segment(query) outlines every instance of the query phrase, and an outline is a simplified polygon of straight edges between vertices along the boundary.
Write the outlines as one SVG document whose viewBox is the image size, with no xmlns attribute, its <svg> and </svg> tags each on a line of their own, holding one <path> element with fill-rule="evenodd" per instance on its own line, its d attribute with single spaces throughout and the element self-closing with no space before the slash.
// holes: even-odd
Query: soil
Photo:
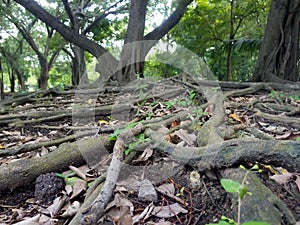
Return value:
<svg viewBox="0 0 300 225">
<path fill-rule="evenodd" d="M 182 215 L 167 221 L 169 221 L 175 224 L 185 224 L 204 225 L 209 223 L 216 222 L 223 216 L 230 218 L 234 218 L 233 208 L 230 196 L 222 187 L 218 180 L 210 180 L 206 175 L 202 174 L 201 177 L 205 186 L 199 190 L 192 190 L 186 188 L 183 199 L 188 203 L 189 213 L 188 215 Z M 53 173 L 40 176 L 37 180 L 35 185 L 20 188 L 10 193 L 2 194 L 0 196 L 0 220 L 5 221 L 3 218 L 12 216 L 13 212 L 8 209 L 10 208 L 20 208 L 25 211 L 26 216 L 33 217 L 38 211 L 34 210 L 36 201 L 45 206 L 50 205 L 59 192 L 63 190 L 63 184 L 61 178 L 55 177 Z M 293 214 L 296 220 L 300 221 L 300 198 L 292 194 L 284 187 L 269 179 L 269 175 L 267 171 L 265 171 L 259 175 L 265 185 L 284 201 Z M 190 172 L 188 167 L 180 171 L 171 178 L 168 182 L 172 181 L 175 185 L 177 193 L 183 187 L 188 187 L 187 178 L 187 174 Z M 149 203 L 139 201 L 136 195 L 132 195 L 128 198 L 133 201 L 136 209 L 145 208 Z M 168 201 L 168 205 L 174 203 L 174 201 L 165 196 L 161 195 L 159 197 L 159 201 Z M 45 191 L 46 183 L 48 187 Z M 31 200 L 35 197 L 35 201 Z"/>
</svg>

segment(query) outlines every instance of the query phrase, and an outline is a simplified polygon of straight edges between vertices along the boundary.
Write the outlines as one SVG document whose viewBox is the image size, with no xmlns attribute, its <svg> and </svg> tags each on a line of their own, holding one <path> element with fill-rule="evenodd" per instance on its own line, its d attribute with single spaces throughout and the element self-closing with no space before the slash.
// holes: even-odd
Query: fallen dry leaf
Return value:
<svg viewBox="0 0 300 225">
<path fill-rule="evenodd" d="M 298 189 L 300 193 L 300 176 L 299 175 L 295 176 L 297 177 L 295 181 L 296 184 L 298 188 Z"/>
<path fill-rule="evenodd" d="M 241 123 L 242 125 L 243 122 L 238 115 L 234 113 L 235 114 L 231 114 L 228 116 L 235 120 Z"/>
<path fill-rule="evenodd" d="M 44 214 L 49 214 L 51 218 L 52 218 L 58 214 L 62 208 L 66 203 L 68 199 L 68 198 L 65 194 L 64 196 L 56 197 L 58 198 L 54 199 L 52 206 L 51 204 L 46 210 L 45 208 Z"/>
<path fill-rule="evenodd" d="M 293 132 L 287 132 L 287 133 L 280 135 L 275 135 L 275 139 L 278 140 L 284 140 L 288 138 L 292 133 Z"/>
<path fill-rule="evenodd" d="M 78 196 L 81 192 L 86 190 L 87 186 L 87 182 L 85 180 L 79 179 L 75 181 L 73 188 L 72 196 L 69 198 L 72 199 Z"/>
<path fill-rule="evenodd" d="M 189 133 L 185 130 L 181 129 L 178 130 L 173 133 L 176 135 L 188 145 L 188 146 L 192 146 L 196 143 L 197 137 L 194 133 Z"/>
<path fill-rule="evenodd" d="M 174 204 L 163 206 L 158 206 L 153 209 L 152 214 L 153 215 L 160 218 L 169 218 L 179 214 L 180 213 L 188 213 L 188 210 L 187 210 L 182 207 L 177 203 L 174 203 Z"/>
<path fill-rule="evenodd" d="M 146 179 L 141 182 L 141 186 L 140 186 L 138 194 L 138 198 L 142 200 L 142 201 L 146 201 L 157 202 L 157 197 L 158 199 L 157 193 L 153 185 L 149 180 Z"/>
<path fill-rule="evenodd" d="M 212 116 L 214 112 L 215 107 L 214 104 L 209 105 L 204 111 L 205 112 L 206 112 L 208 116 Z"/>
<path fill-rule="evenodd" d="M 133 160 L 133 163 L 144 162 L 148 160 L 153 154 L 153 149 L 148 146 L 139 157 L 135 160 Z"/>
<path fill-rule="evenodd" d="M 161 193 L 170 195 L 174 195 L 175 193 L 175 188 L 173 183 L 165 183 L 167 184 L 162 184 L 162 185 L 156 188 L 156 190 L 160 192 Z"/>
<path fill-rule="evenodd" d="M 274 180 L 278 183 L 282 185 L 287 183 L 292 179 L 293 175 L 292 173 L 287 173 L 289 174 L 276 174 L 270 177 L 270 178 Z"/>
<path fill-rule="evenodd" d="M 29 218 L 24 218 L 25 220 L 19 222 L 14 224 L 15 225 L 39 225 L 40 223 L 39 224 L 40 215 L 36 215 L 36 216 Z"/>
<path fill-rule="evenodd" d="M 78 211 L 80 207 L 80 203 L 77 201 L 75 201 L 71 204 L 69 204 L 65 212 L 61 215 L 59 216 L 65 218 L 69 218 L 75 215 Z"/>
<path fill-rule="evenodd" d="M 134 211 L 134 207 L 132 202 L 126 197 L 118 193 L 116 193 L 115 196 L 114 200 L 108 204 L 106 208 L 108 209 L 113 207 L 128 206 L 130 208 L 130 212 L 133 212 Z"/>
<path fill-rule="evenodd" d="M 86 176 L 85 173 L 78 168 L 74 166 L 69 166 L 70 170 L 74 172 L 81 178 L 84 180 L 86 180 Z"/>
</svg>

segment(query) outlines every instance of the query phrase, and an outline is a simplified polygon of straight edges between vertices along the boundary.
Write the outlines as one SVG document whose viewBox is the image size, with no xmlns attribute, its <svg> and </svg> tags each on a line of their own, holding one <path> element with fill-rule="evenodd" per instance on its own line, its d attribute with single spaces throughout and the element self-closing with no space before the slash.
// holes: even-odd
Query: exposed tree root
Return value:
<svg viewBox="0 0 300 225">
<path fill-rule="evenodd" d="M 0 113 L 0 123 L 6 130 L 15 129 L 23 130 L 33 125 L 37 129 L 43 129 L 67 131 L 86 130 L 69 136 L 46 142 L 7 148 L 0 151 L 0 157 L 15 155 L 55 145 L 59 147 L 52 152 L 39 158 L 20 159 L 16 161 L 5 163 L 0 166 L 0 192 L 14 189 L 32 182 L 41 174 L 51 172 L 59 172 L 66 169 L 71 165 L 80 165 L 86 162 L 95 165 L 99 163 L 101 155 L 113 152 L 113 158 L 109 168 L 95 183 L 88 193 L 84 203 L 70 224 L 96 224 L 103 214 L 106 206 L 113 193 L 118 179 L 125 148 L 133 136 L 141 132 L 152 140 L 142 144 L 136 148 L 135 154 L 139 154 L 148 146 L 182 165 L 187 164 L 199 171 L 205 171 L 209 169 L 215 169 L 219 170 L 236 166 L 246 162 L 270 164 L 274 166 L 282 166 L 291 172 L 300 172 L 300 141 L 284 140 L 279 141 L 259 127 L 261 124 L 284 125 L 290 129 L 290 133 L 298 134 L 300 128 L 299 111 L 297 104 L 287 105 L 282 96 L 269 96 L 274 90 L 279 91 L 284 90 L 293 93 L 297 93 L 300 84 L 290 84 L 284 85 L 260 83 L 236 83 L 193 80 L 189 82 L 185 81 L 169 80 L 165 83 L 145 82 L 131 84 L 123 88 L 115 87 L 70 90 L 64 93 L 52 90 L 37 92 L 1 103 L 4 108 Z M 82 102 L 72 109 L 68 107 L 51 111 L 37 112 L 25 112 L 21 114 L 11 114 L 15 110 L 19 112 L 15 105 L 21 106 L 29 102 L 34 103 L 39 96 L 51 96 L 63 95 L 73 98 L 74 102 L 81 98 Z M 197 134 L 197 147 L 189 147 L 173 144 L 164 137 L 180 130 L 191 130 Z M 107 134 L 126 127 L 127 123 L 119 123 L 100 127 L 96 119 L 119 115 L 126 121 L 141 122 L 137 126 L 131 129 L 126 128 L 119 134 L 116 142 L 109 141 Z M 172 111 L 167 107 L 165 103 L 177 96 L 176 101 L 193 101 L 187 97 L 191 87 L 198 94 L 196 103 L 187 110 L 182 107 Z M 89 100 L 102 101 L 98 98 L 99 92 L 114 96 L 104 104 L 94 104 Z M 268 102 L 255 97 L 245 100 L 247 96 L 251 96 L 255 93 L 263 93 L 263 99 L 269 97 Z M 73 123 L 63 126 L 53 122 L 70 121 L 73 117 Z M 81 119 L 90 119 L 92 124 L 80 124 Z M 158 115 L 154 113 L 157 108 L 164 112 Z M 241 117 L 245 115 L 243 121 L 238 114 L 242 110 Z M 171 126 L 174 121 L 182 124 Z M 193 126 L 200 121 L 202 126 Z M 257 127 L 256 120 L 262 123 Z M 160 131 L 163 126 L 166 132 Z M 64 142 L 76 141 L 73 144 Z M 32 111 L 36 107 L 29 107 Z M 85 136 L 89 138 L 78 139 Z M 68 103 L 73 102 L 68 99 Z"/>
</svg>

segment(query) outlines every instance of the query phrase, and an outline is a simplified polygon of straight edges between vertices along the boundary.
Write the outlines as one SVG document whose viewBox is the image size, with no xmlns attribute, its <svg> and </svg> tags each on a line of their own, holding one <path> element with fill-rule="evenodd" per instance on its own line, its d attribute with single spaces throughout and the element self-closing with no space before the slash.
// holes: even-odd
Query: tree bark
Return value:
<svg viewBox="0 0 300 225">
<path fill-rule="evenodd" d="M 72 85 L 75 85 L 84 84 L 88 83 L 88 79 L 86 67 L 86 61 L 84 51 L 83 49 L 75 45 L 71 48 L 73 49 L 74 57 L 72 57 Z"/>
<path fill-rule="evenodd" d="M 62 171 L 66 169 L 71 165 L 79 165 L 85 163 L 85 158 L 82 156 L 89 155 L 93 155 L 95 160 L 95 161 L 100 160 L 101 156 L 105 153 L 107 153 L 107 146 L 111 147 L 107 137 L 103 136 L 104 137 L 93 137 L 88 139 L 73 143 L 67 144 L 62 145 L 54 151 L 40 158 L 36 158 L 24 159 L 0 166 L 0 192 L 16 189 L 14 188 L 18 187 L 23 186 L 34 181 L 40 174 L 57 171 L 58 172 Z M 90 146 L 85 148 L 79 146 Z"/>
<path fill-rule="evenodd" d="M 129 22 L 124 40 L 124 45 L 122 49 L 121 56 L 120 68 L 123 68 L 119 73 L 118 80 L 127 82 L 132 81 L 136 79 L 136 74 L 143 74 L 143 67 L 141 64 L 143 63 L 145 56 L 143 53 L 142 45 L 138 43 L 133 43 L 134 42 L 142 41 L 143 40 L 145 25 L 146 12 L 148 0 L 132 0 L 131 3 L 129 18 Z M 132 43 L 134 44 L 128 44 Z"/>
<path fill-rule="evenodd" d="M 299 81 L 299 76 L 297 66 L 297 58 L 299 38 L 298 31 L 299 31 L 300 13 L 300 0 L 272 0 L 271 2 L 269 14 L 262 45 L 260 51 L 259 56 L 254 74 L 253 81 L 280 82 L 284 82 L 284 80 L 295 81 Z"/>
<path fill-rule="evenodd" d="M 84 51 L 85 50 L 78 46 L 77 45 L 71 44 L 71 48 L 73 52 L 73 56 L 71 56 L 72 60 L 72 85 L 77 85 L 81 83 L 85 84 L 89 82 L 88 81 L 86 66 L 86 61 Z M 63 5 L 64 3 L 65 10 L 71 22 L 72 26 L 71 26 L 74 31 L 79 34 L 81 33 L 81 27 L 80 22 L 81 18 L 76 10 L 72 10 L 68 1 L 69 0 L 63 0 Z M 81 10 L 79 11 L 84 11 L 84 7 L 80 4 L 76 4 L 78 5 L 74 8 Z"/>
<path fill-rule="evenodd" d="M 227 54 L 226 77 L 226 81 L 229 81 L 231 79 L 231 75 L 232 59 L 232 41 L 235 35 L 234 32 L 234 6 L 235 0 L 231 0 L 230 5 L 230 28 L 229 41 L 229 45 Z"/>
</svg>

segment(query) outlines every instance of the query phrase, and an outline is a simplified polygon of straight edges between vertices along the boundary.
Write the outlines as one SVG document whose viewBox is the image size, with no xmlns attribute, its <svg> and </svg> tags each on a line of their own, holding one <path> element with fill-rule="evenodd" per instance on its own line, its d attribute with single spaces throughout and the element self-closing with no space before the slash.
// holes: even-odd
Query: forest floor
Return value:
<svg viewBox="0 0 300 225">
<path fill-rule="evenodd" d="M 108 85 L 104 87 L 88 86 L 64 91 L 50 90 L 11 96 L 0 102 L 0 224 L 80 224 L 97 224 L 120 224 L 124 225 L 135 224 L 200 224 L 216 223 L 224 216 L 237 220 L 237 205 L 236 194 L 227 193 L 219 182 L 223 177 L 241 182 L 247 172 L 239 166 L 249 169 L 258 164 L 261 171 L 249 172 L 260 179 L 247 178 L 245 184 L 252 195 L 248 195 L 243 199 L 241 221 L 259 220 L 275 224 L 300 224 L 300 83 L 288 84 L 240 83 L 182 80 L 180 76 L 171 79 L 159 81 L 140 81 L 124 86 Z M 254 198 L 256 203 L 246 204 Z M 262 196 L 268 196 L 266 200 Z"/>
</svg>

